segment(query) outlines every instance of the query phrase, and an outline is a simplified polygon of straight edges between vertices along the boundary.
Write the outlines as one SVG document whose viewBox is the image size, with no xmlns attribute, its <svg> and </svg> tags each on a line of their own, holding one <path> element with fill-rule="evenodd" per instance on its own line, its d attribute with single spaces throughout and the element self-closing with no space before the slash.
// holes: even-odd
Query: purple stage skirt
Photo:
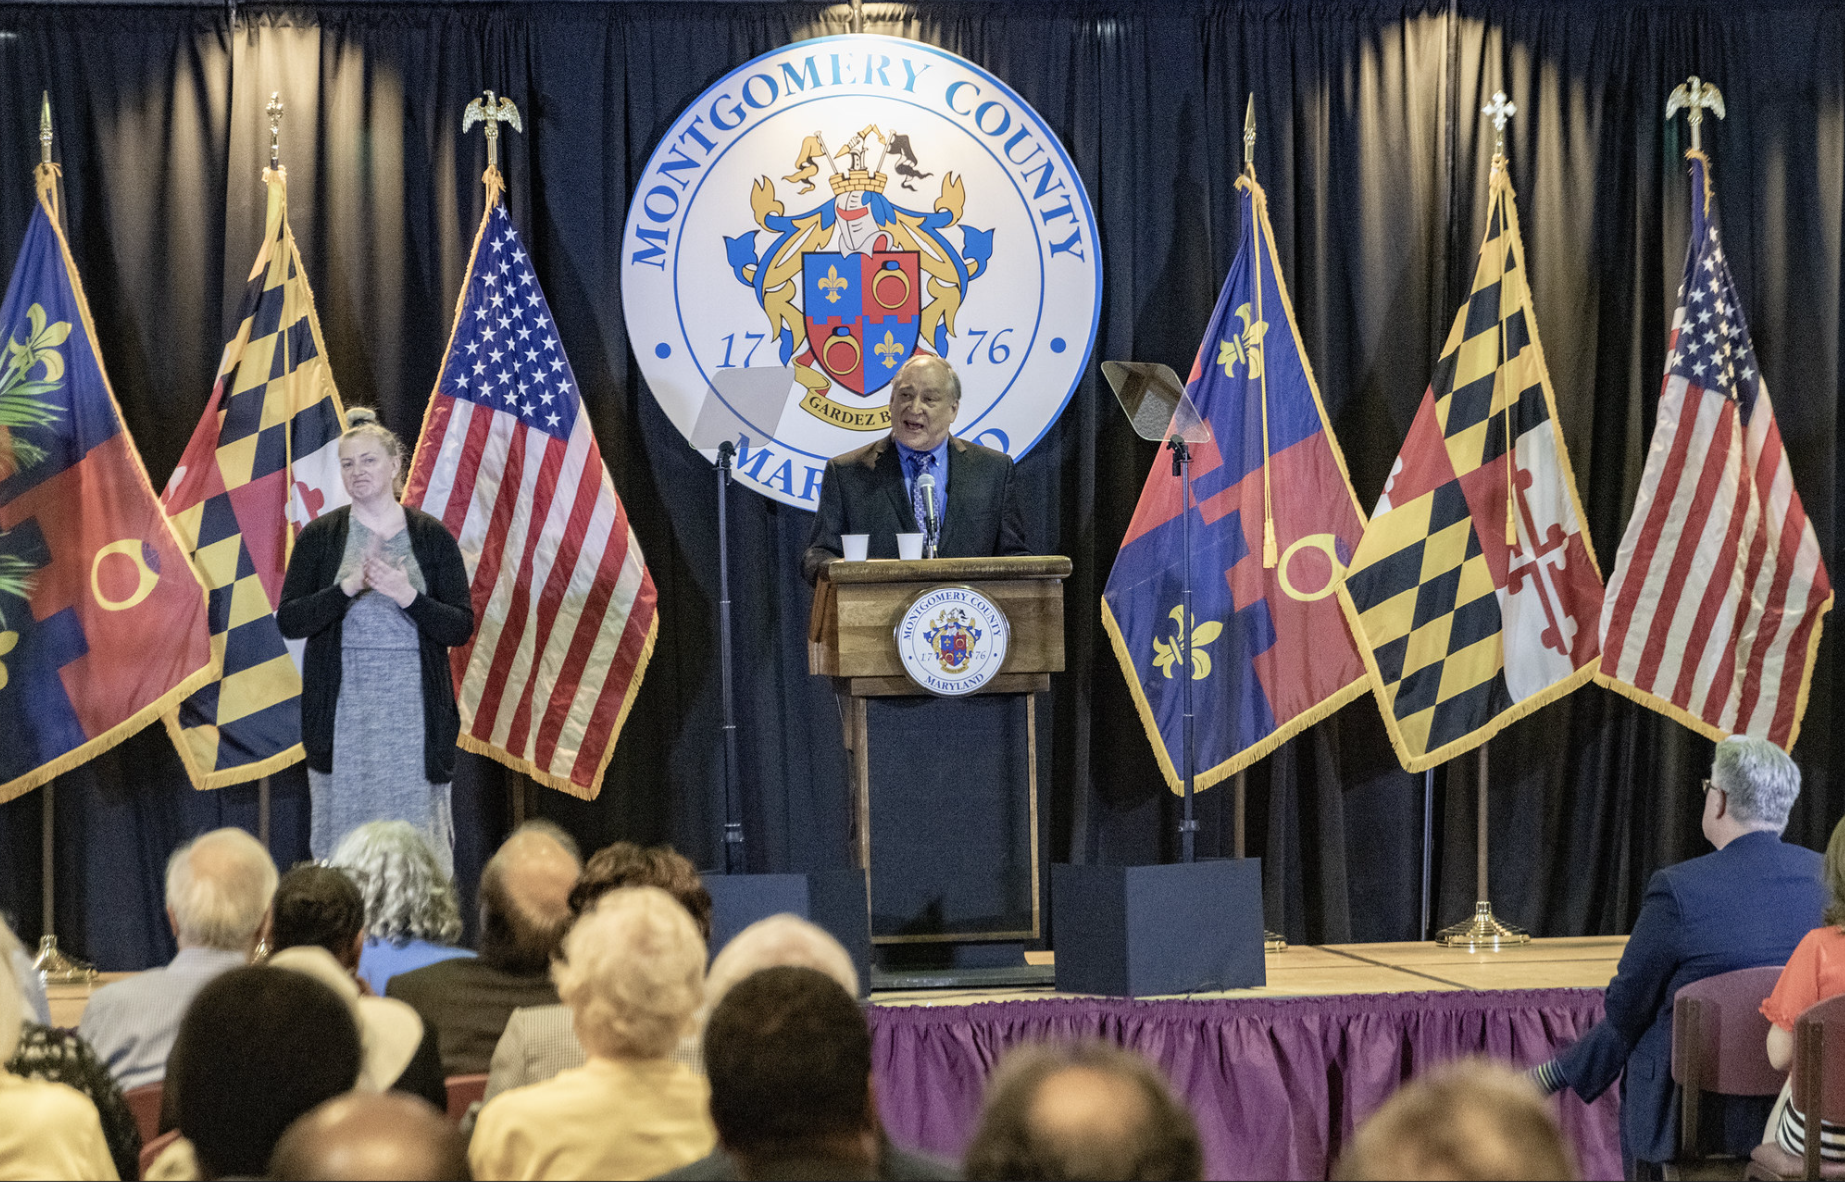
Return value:
<svg viewBox="0 0 1845 1182">
<path fill-rule="evenodd" d="M 1584 988 L 1363 995 L 1267 1000 L 1138 1001 L 1107 999 L 1052 999 L 965 1006 L 869 1007 L 879 1108 L 896 1143 L 958 1161 L 975 1127 L 986 1078 L 1006 1049 L 1025 1042 L 1097 1038 L 1135 1049 L 1160 1066 L 1197 1117 L 1209 1179 L 1325 1179 L 1355 1129 L 1404 1081 L 1444 1061 L 1479 1054 L 1522 1068 L 1541 1063 L 1585 1034 L 1602 1015 L 1602 991 Z M 1568 1092 L 1554 1102 L 1585 1179 L 1620 1179 L 1617 1088 L 1587 1107 Z"/>
</svg>

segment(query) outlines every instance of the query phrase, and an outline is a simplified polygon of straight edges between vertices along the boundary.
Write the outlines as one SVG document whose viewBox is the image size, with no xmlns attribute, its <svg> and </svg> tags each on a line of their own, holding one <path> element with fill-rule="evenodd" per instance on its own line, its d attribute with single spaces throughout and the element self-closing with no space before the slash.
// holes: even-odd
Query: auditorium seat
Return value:
<svg viewBox="0 0 1845 1182">
<path fill-rule="evenodd" d="M 122 1095 L 134 1119 L 143 1145 L 151 1142 L 159 1135 L 164 1089 L 164 1083 L 154 1083 L 126 1090 Z"/>
<path fill-rule="evenodd" d="M 446 1077 L 447 1099 L 447 1116 L 453 1122 L 459 1124 L 471 1105 L 483 1099 L 488 1079 L 487 1072 Z"/>
<path fill-rule="evenodd" d="M 1788 1153 L 1772 1140 L 1755 1148 L 1745 1178 L 1766 1180 L 1819 1179 L 1845 1179 L 1845 1163 L 1820 1163 L 1818 1121 L 1845 1126 L 1845 1065 L 1835 1061 L 1828 1071 L 1828 1047 L 1835 1059 L 1845 1060 L 1845 994 L 1816 1003 L 1800 1015 L 1795 1024 L 1792 1072 L 1794 1106 L 1808 1116 L 1805 1159 Z"/>
<path fill-rule="evenodd" d="M 178 1130 L 170 1130 L 168 1132 L 144 1141 L 139 1157 L 139 1173 L 142 1178 L 146 1177 L 150 1168 L 155 1161 L 179 1135 Z"/>
<path fill-rule="evenodd" d="M 1773 1068 L 1766 1055 L 1766 1038 L 1771 1023 L 1760 1011 L 1761 1001 L 1771 993 L 1782 971 L 1780 966 L 1763 966 L 1714 975 L 1684 986 L 1674 997 L 1672 1075 L 1681 1090 L 1680 1138 L 1677 1159 L 1668 1164 L 1667 1177 L 1682 1176 L 1684 1172 L 1710 1160 L 1700 1146 L 1700 1100 L 1704 1093 L 1743 1096 L 1771 1096 L 1780 1092 L 1785 1076 Z"/>
</svg>

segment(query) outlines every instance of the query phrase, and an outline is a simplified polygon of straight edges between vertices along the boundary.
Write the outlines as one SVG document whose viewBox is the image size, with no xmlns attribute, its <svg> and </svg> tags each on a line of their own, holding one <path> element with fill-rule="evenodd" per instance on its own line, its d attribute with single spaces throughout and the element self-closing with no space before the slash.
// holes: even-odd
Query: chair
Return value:
<svg viewBox="0 0 1845 1182">
<path fill-rule="evenodd" d="M 1816 1179 L 1845 1179 L 1845 1163 L 1821 1163 L 1821 1122 L 1845 1126 L 1845 1070 L 1827 1070 L 1826 1055 L 1845 1060 L 1845 994 L 1819 1002 L 1805 1010 L 1795 1023 L 1792 1073 L 1792 1103 L 1806 1117 L 1805 1159 L 1786 1152 L 1775 1141 L 1762 1144 L 1753 1151 L 1746 1178 L 1767 1180 Z"/>
<path fill-rule="evenodd" d="M 459 1124 L 472 1104 L 483 1099 L 489 1076 L 485 1073 L 452 1076 L 446 1077 L 447 1115 L 451 1122 Z"/>
<path fill-rule="evenodd" d="M 123 1093 L 125 1101 L 135 1121 L 143 1145 L 153 1142 L 160 1132 L 164 1087 L 163 1083 L 158 1082 L 129 1089 Z"/>
<path fill-rule="evenodd" d="M 139 1157 L 139 1175 L 145 1178 L 154 1162 L 167 1147 L 179 1137 L 179 1132 L 176 1128 L 144 1142 Z"/>
</svg>

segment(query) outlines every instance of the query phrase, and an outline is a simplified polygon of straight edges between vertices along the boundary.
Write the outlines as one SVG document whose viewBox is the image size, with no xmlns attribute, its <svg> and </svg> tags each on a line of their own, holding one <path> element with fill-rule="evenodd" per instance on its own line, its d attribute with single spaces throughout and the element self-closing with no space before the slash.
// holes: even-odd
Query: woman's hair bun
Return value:
<svg viewBox="0 0 1845 1182">
<path fill-rule="evenodd" d="M 367 407 L 351 407 L 346 410 L 345 418 L 348 429 L 355 428 L 365 424 L 374 424 L 378 422 L 378 415 L 374 409 Z"/>
</svg>

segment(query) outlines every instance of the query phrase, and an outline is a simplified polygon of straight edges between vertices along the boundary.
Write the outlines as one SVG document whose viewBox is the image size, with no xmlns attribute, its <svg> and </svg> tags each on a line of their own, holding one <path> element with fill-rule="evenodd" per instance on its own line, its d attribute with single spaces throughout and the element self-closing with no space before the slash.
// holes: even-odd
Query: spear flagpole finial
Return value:
<svg viewBox="0 0 1845 1182">
<path fill-rule="evenodd" d="M 279 95 L 279 91 L 274 91 L 265 109 L 268 116 L 271 137 L 270 150 L 270 169 L 280 169 L 279 150 L 279 133 L 285 109 Z"/>
<path fill-rule="evenodd" d="M 53 136 L 48 91 L 43 91 L 42 102 L 39 139 L 41 148 L 41 165 L 50 165 Z"/>
<path fill-rule="evenodd" d="M 1669 122 L 1681 108 L 1687 110 L 1691 136 L 1691 151 L 1701 151 L 1701 125 L 1706 109 L 1721 119 L 1726 117 L 1723 96 L 1716 86 L 1702 81 L 1698 76 L 1692 75 L 1672 91 L 1667 102 L 1666 117 Z"/>
<path fill-rule="evenodd" d="M 1255 143 L 1257 136 L 1253 93 L 1250 93 L 1246 107 L 1246 115 L 1243 134 L 1244 154 L 1244 166 L 1246 170 L 1253 169 Z"/>
<path fill-rule="evenodd" d="M 1495 164 L 1503 162 L 1505 155 L 1505 128 L 1507 123 L 1517 112 L 1517 106 L 1507 100 L 1507 96 L 1503 90 L 1496 90 L 1488 104 L 1481 109 L 1482 115 L 1491 119 L 1496 133 L 1494 155 Z"/>
</svg>

